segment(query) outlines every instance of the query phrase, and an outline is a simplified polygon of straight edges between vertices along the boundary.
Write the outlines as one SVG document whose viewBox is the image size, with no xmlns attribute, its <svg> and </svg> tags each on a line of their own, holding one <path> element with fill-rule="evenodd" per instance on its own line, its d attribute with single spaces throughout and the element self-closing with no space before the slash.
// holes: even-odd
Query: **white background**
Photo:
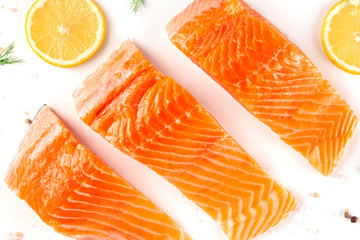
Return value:
<svg viewBox="0 0 360 240">
<path fill-rule="evenodd" d="M 26 130 L 25 118 L 32 118 L 41 106 L 45 103 L 52 107 L 70 127 L 83 143 L 89 147 L 106 162 L 147 195 L 159 206 L 178 221 L 195 239 L 224 239 L 217 229 L 211 226 L 212 222 L 203 217 L 198 209 L 185 201 L 185 206 L 180 194 L 150 171 L 120 153 L 87 128 L 76 116 L 71 95 L 79 83 L 99 65 L 127 38 L 131 38 L 156 67 L 165 74 L 173 78 L 189 91 L 254 158 L 264 169 L 280 183 L 286 186 L 297 198 L 299 205 L 294 214 L 275 228 L 256 238 L 264 240 L 310 240 L 353 239 L 360 235 L 360 223 L 353 224 L 343 217 L 343 209 L 349 209 L 351 213 L 360 215 L 360 198 L 359 194 L 360 174 L 360 134 L 355 136 L 339 165 L 330 177 L 326 178 L 313 170 L 304 158 L 284 143 L 267 127 L 253 117 L 220 87 L 170 43 L 165 32 L 165 24 L 174 16 L 189 4 L 192 0 L 147 0 L 147 6 L 134 15 L 129 8 L 130 0 L 96 0 L 105 15 L 107 26 L 105 42 L 97 54 L 85 64 L 69 69 L 65 69 L 54 67 L 44 62 L 33 53 L 26 41 L 24 26 L 26 13 L 33 1 L 29 0 L 0 0 L 0 46 L 5 47 L 15 40 L 16 55 L 24 59 L 24 63 L 0 67 L 0 178 L 3 179 L 8 166 L 16 152 L 18 145 Z M 352 107 L 357 115 L 360 116 L 360 77 L 346 73 L 336 67 L 328 60 L 323 52 L 320 40 L 321 22 L 328 10 L 337 0 L 245 0 L 271 21 L 305 52 Z M 54 239 L 66 239 L 41 222 L 37 215 L 0 181 L 0 239 L 10 239 L 9 234 L 13 232 L 22 232 L 25 240 Z M 312 195 L 316 191 L 320 197 L 315 199 Z M 183 211 L 173 211 L 174 207 Z M 191 215 L 194 209 L 195 215 Z"/>
</svg>

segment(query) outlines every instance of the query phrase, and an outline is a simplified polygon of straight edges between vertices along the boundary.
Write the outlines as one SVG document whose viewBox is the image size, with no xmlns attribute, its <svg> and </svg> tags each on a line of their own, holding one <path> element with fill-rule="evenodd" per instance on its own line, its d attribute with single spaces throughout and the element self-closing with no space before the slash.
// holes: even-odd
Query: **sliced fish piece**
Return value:
<svg viewBox="0 0 360 240">
<path fill-rule="evenodd" d="M 35 211 L 44 222 L 63 235 L 77 239 L 97 239 L 101 240 L 120 239 L 132 239 L 136 240 L 163 239 L 173 240 L 184 239 L 190 239 L 168 216 L 161 211 L 141 193 L 135 189 L 91 152 L 78 142 L 72 134 L 49 108 L 45 106 L 40 110 L 20 145 L 18 153 L 9 168 L 5 181 L 9 187 Z"/>
<path fill-rule="evenodd" d="M 222 228 L 228 237 L 233 240 L 250 239 L 274 226 L 281 220 L 287 217 L 295 208 L 296 202 L 293 196 L 263 171 L 255 162 L 199 103 L 183 88 L 172 79 L 164 76 L 146 59 L 133 43 L 126 41 L 111 55 L 109 59 L 84 81 L 73 94 L 77 112 L 83 121 L 121 151 L 148 166 L 175 186 L 189 199 L 195 203 L 213 218 Z"/>
<path fill-rule="evenodd" d="M 332 172 L 341 158 L 346 147 L 358 128 L 359 121 L 350 107 L 342 98 L 303 52 L 266 19 L 241 0 L 196 0 L 167 24 L 168 35 L 172 43 L 225 89 L 254 116 L 267 125 L 285 142 L 305 157 L 316 170 L 327 176 Z"/>
</svg>

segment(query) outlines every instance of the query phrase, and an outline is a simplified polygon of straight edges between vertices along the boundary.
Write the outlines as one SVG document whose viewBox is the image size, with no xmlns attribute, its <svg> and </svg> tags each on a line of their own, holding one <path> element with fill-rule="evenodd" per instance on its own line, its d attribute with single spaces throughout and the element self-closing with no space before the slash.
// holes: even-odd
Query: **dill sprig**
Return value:
<svg viewBox="0 0 360 240">
<path fill-rule="evenodd" d="M 145 0 L 132 0 L 131 5 L 131 9 L 134 10 L 132 11 L 136 13 L 141 6 L 144 6 L 145 2 Z"/>
<path fill-rule="evenodd" d="M 22 62 L 22 60 L 16 57 L 11 55 L 13 52 L 14 46 L 14 42 L 13 42 L 6 48 L 1 52 L 0 53 L 0 65 L 3 65 L 17 63 Z"/>
</svg>

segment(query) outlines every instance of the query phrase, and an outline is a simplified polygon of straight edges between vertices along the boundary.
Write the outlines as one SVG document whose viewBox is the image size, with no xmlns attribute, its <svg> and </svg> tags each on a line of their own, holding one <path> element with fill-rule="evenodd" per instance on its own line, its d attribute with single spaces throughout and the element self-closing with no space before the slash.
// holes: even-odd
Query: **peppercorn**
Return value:
<svg viewBox="0 0 360 240">
<path fill-rule="evenodd" d="M 319 198 L 321 196 L 316 192 L 314 192 L 313 195 L 314 198 Z"/>
<path fill-rule="evenodd" d="M 356 223 L 358 221 L 358 217 L 354 216 L 352 218 L 351 216 L 351 221 L 352 223 Z"/>
<path fill-rule="evenodd" d="M 33 121 L 27 118 L 26 120 L 25 118 L 25 123 L 30 125 L 32 122 Z"/>
</svg>

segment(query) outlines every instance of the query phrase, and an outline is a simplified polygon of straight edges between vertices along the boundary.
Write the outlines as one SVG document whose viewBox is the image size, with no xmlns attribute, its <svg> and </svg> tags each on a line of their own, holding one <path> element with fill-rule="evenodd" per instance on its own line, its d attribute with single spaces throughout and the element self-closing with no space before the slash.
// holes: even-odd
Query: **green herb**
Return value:
<svg viewBox="0 0 360 240">
<path fill-rule="evenodd" d="M 132 0 L 131 5 L 132 10 L 136 13 L 141 6 L 144 6 L 145 2 L 145 0 Z"/>
<path fill-rule="evenodd" d="M 1 52 L 0 53 L 0 65 L 3 65 L 17 63 L 22 62 L 22 60 L 16 57 L 11 55 L 13 52 L 14 46 L 14 42 L 11 44 Z"/>
</svg>

